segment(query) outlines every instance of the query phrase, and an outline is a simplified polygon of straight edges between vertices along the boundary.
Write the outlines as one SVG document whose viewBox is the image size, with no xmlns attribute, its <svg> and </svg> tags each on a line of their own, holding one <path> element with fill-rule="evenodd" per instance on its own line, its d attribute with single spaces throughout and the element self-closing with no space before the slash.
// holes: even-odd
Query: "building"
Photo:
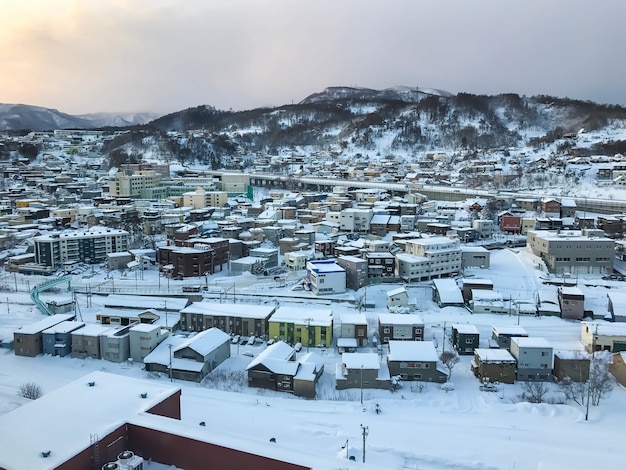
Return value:
<svg viewBox="0 0 626 470">
<path fill-rule="evenodd" d="M 337 362 L 335 379 L 336 379 L 335 387 L 338 391 L 352 388 L 369 389 L 389 389 L 390 383 L 390 378 L 386 367 L 382 372 L 381 370 L 380 363 L 377 353 L 342 353 L 341 362 Z"/>
<path fill-rule="evenodd" d="M 586 382 L 589 380 L 590 364 L 590 354 L 584 351 L 560 350 L 554 351 L 554 367 L 552 372 L 557 381 L 562 381 L 568 378 L 573 382 Z"/>
<path fill-rule="evenodd" d="M 87 324 L 82 328 L 72 331 L 71 335 L 72 347 L 72 357 L 83 358 L 89 357 L 95 359 L 101 359 L 100 340 L 100 336 L 110 329 L 112 327 L 96 324 Z"/>
<path fill-rule="evenodd" d="M 396 253 L 396 277 L 397 277 L 407 282 L 426 280 L 431 279 L 433 276 L 430 259 L 422 256 L 418 256 L 406 253 Z"/>
<path fill-rule="evenodd" d="M 469 307 L 473 314 L 479 314 L 486 313 L 497 314 L 503 314 L 509 312 L 509 308 L 506 307 L 501 293 L 492 290 L 472 289 L 471 294 L 471 299 L 469 302 Z"/>
<path fill-rule="evenodd" d="M 433 279 L 433 301 L 436 302 L 439 307 L 452 306 L 463 306 L 464 302 L 462 293 L 454 279 L 449 278 Z"/>
<path fill-rule="evenodd" d="M 404 287 L 401 287 L 387 291 L 387 307 L 391 309 L 398 307 L 405 308 L 409 308 L 409 298 L 408 293 Z"/>
<path fill-rule="evenodd" d="M 395 277 L 396 265 L 396 258 L 391 252 L 368 252 L 370 251 L 364 253 L 364 258 L 367 262 L 368 268 L 368 278 Z"/>
<path fill-rule="evenodd" d="M 75 314 L 57 314 L 46 317 L 41 320 L 31 324 L 22 326 L 14 332 L 14 354 L 20 356 L 34 357 L 43 353 L 43 332 L 48 329 L 63 322 L 75 319 Z"/>
<path fill-rule="evenodd" d="M 558 288 L 558 297 L 562 318 L 580 320 L 582 320 L 584 316 L 584 301 L 585 297 L 582 291 L 578 287 L 562 286 Z"/>
<path fill-rule="evenodd" d="M 130 357 L 130 335 L 129 331 L 132 325 L 128 325 L 111 328 L 105 331 L 99 336 L 101 357 L 106 360 L 113 362 L 120 363 L 127 361 Z"/>
<path fill-rule="evenodd" d="M 183 193 L 183 206 L 188 207 L 192 207 L 195 209 L 201 209 L 211 207 L 222 207 L 227 203 L 228 197 L 226 191 L 207 191 L 203 188 L 198 188 L 194 191 L 192 191 Z"/>
<path fill-rule="evenodd" d="M 513 325 L 497 326 L 493 325 L 492 328 L 492 339 L 495 343 L 495 347 L 506 349 L 510 349 L 511 339 L 515 337 L 528 337 L 526 330 L 522 327 Z"/>
<path fill-rule="evenodd" d="M 129 337 L 130 357 L 135 362 L 142 363 L 146 356 L 156 348 L 169 334 L 169 330 L 165 329 L 158 325 L 152 324 L 141 324 L 141 323 L 131 327 L 129 331 Z"/>
<path fill-rule="evenodd" d="M 107 255 L 111 253 L 124 252 L 128 251 L 129 235 L 128 231 L 103 227 L 93 227 L 86 231 L 70 231 L 50 234 L 33 238 L 36 263 L 56 269 L 62 268 L 65 262 L 83 262 L 93 264 L 107 261 Z"/>
<path fill-rule="evenodd" d="M 310 253 L 302 251 L 295 251 L 291 252 L 285 253 L 283 258 L 285 263 L 286 268 L 294 271 L 306 269 L 306 263 L 311 257 Z"/>
<path fill-rule="evenodd" d="M 72 332 L 85 326 L 85 323 L 76 321 L 68 320 L 69 321 L 64 321 L 48 328 L 42 332 L 43 352 L 45 354 L 62 357 L 70 354 L 72 350 Z"/>
<path fill-rule="evenodd" d="M 198 277 L 215 273 L 215 251 L 207 245 L 202 245 L 198 244 L 198 248 L 174 246 L 169 246 L 159 247 L 159 259 L 160 269 L 165 272 L 171 277 Z"/>
<path fill-rule="evenodd" d="M 493 290 L 493 281 L 489 279 L 469 278 L 463 278 L 462 281 L 462 293 L 464 302 L 468 304 L 472 299 L 472 295 L 473 291 L 478 290 Z"/>
<path fill-rule="evenodd" d="M 492 238 L 493 234 L 493 221 L 489 219 L 477 219 L 472 221 L 472 227 L 476 232 L 480 239 Z"/>
<path fill-rule="evenodd" d="M 124 468 L 121 464 L 131 462 L 150 468 L 148 462 L 157 462 L 190 470 L 204 470 L 208 459 L 216 468 L 253 468 L 257 470 L 310 470 L 313 455 L 298 456 L 293 453 L 286 459 L 284 449 L 267 446 L 267 440 L 253 437 L 251 446 L 241 442 L 240 438 L 223 435 L 206 427 L 184 423 L 181 419 L 180 388 L 166 382 L 133 378 L 104 372 L 93 372 L 53 391 L 0 417 L 0 426 L 8 430 L 0 441 L 0 468 L 37 470 L 50 469 L 79 469 Z M 52 429 L 69 419 L 73 422 L 71 426 L 65 426 L 62 432 L 41 432 L 41 429 Z M 39 426 L 23 426 L 27 422 L 37 422 Z M 103 467 L 111 462 L 117 462 L 117 467 Z M 126 459 L 129 450 L 134 458 Z"/>
<path fill-rule="evenodd" d="M 368 285 L 368 263 L 365 259 L 355 256 L 339 256 L 336 261 L 338 265 L 345 269 L 346 275 L 346 287 L 353 290 L 357 290 Z"/>
<path fill-rule="evenodd" d="M 479 348 L 479 343 L 480 337 L 478 329 L 473 324 L 452 324 L 452 345 L 459 354 L 464 355 L 469 355 L 473 354 L 475 349 Z"/>
<path fill-rule="evenodd" d="M 109 183 L 109 193 L 112 197 L 135 198 L 140 198 L 144 190 L 153 188 L 160 185 L 161 179 L 161 174 L 153 170 L 127 170 L 116 173 Z"/>
<path fill-rule="evenodd" d="M 608 311 L 611 317 L 614 322 L 626 322 L 626 294 L 623 292 L 619 292 L 611 291 L 607 294 L 608 302 Z"/>
<path fill-rule="evenodd" d="M 516 373 L 516 361 L 509 351 L 502 349 L 488 349 L 478 348 L 474 350 L 474 358 L 471 364 L 471 368 L 474 375 L 482 381 L 495 382 L 511 384 L 515 383 Z"/>
<path fill-rule="evenodd" d="M 596 322 L 581 322 L 581 341 L 583 345 L 588 352 L 601 351 L 617 352 L 626 351 L 626 324 L 618 323 L 613 323 L 602 321 Z"/>
<path fill-rule="evenodd" d="M 346 292 L 346 271 L 334 261 L 309 261 L 307 264 L 307 278 L 311 292 L 317 295 L 330 295 L 342 293 Z"/>
<path fill-rule="evenodd" d="M 347 208 L 341 211 L 339 220 L 341 231 L 365 233 L 369 232 L 370 228 L 370 222 L 373 216 L 373 211 L 370 209 Z"/>
<path fill-rule="evenodd" d="M 173 335 L 169 336 L 158 345 L 155 350 L 146 356 L 144 360 L 146 371 L 166 373 L 173 378 L 199 382 L 210 372 L 230 357 L 230 336 L 217 328 L 211 328 L 185 338 Z"/>
<path fill-rule="evenodd" d="M 390 340 L 387 357 L 387 361 L 390 377 L 399 376 L 402 380 L 411 381 L 422 381 L 440 383 L 446 382 L 448 378 L 448 372 L 438 366 L 438 358 L 436 349 L 431 341 L 422 341 L 418 342 L 404 341 L 398 341 Z"/>
<path fill-rule="evenodd" d="M 421 238 L 406 241 L 405 251 L 410 254 L 428 259 L 430 264 L 431 277 L 440 277 L 460 272 L 461 268 L 461 256 L 460 241 L 457 239 L 452 239 L 445 237 L 433 237 L 429 238 Z"/>
<path fill-rule="evenodd" d="M 511 354 L 517 361 L 517 367 L 516 376 L 518 381 L 547 381 L 551 379 L 554 364 L 553 357 L 553 349 L 549 342 L 543 338 L 516 337 L 512 337 L 510 350 Z"/>
<path fill-rule="evenodd" d="M 354 347 L 361 346 L 368 346 L 368 336 L 367 319 L 365 314 L 342 313 L 341 317 L 340 338 L 338 339 L 354 339 L 355 341 Z"/>
<path fill-rule="evenodd" d="M 290 307 L 282 306 L 269 318 L 269 338 L 278 341 L 284 341 L 290 344 L 300 343 L 308 347 L 330 347 L 332 341 L 333 331 L 333 321 L 332 310 L 328 309 L 317 309 Z"/>
<path fill-rule="evenodd" d="M 424 341 L 424 322 L 420 316 L 413 314 L 404 314 L 382 313 L 378 315 L 378 334 L 382 344 L 386 344 L 392 340 Z"/>
<path fill-rule="evenodd" d="M 490 252 L 486 248 L 479 246 L 463 246 L 461 249 L 461 265 L 462 269 L 471 268 L 480 268 L 489 269 L 490 265 Z"/>
<path fill-rule="evenodd" d="M 265 338 L 268 334 L 268 321 L 272 314 L 276 311 L 276 307 L 272 305 L 255 305 L 253 309 L 247 304 L 225 303 L 218 303 L 206 301 L 192 303 L 180 311 L 180 327 L 183 331 L 198 332 L 214 327 L 233 335 L 250 336 L 254 335 L 259 338 Z"/>
<path fill-rule="evenodd" d="M 612 239 L 605 237 L 586 236 L 582 231 L 564 231 L 560 232 L 540 230 L 530 230 L 527 236 L 527 249 L 540 258 L 551 272 L 558 274 L 568 273 L 573 274 L 578 274 L 590 273 L 597 274 L 613 272 L 614 248 L 616 243 Z"/>
</svg>

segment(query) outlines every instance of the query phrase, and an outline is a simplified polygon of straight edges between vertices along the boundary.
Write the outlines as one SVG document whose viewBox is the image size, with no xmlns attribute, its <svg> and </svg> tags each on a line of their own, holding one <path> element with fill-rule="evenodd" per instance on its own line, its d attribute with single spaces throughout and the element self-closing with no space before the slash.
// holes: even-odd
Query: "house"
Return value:
<svg viewBox="0 0 626 470">
<path fill-rule="evenodd" d="M 433 279 L 433 301 L 436 302 L 439 307 L 452 306 L 463 306 L 464 302 L 461 290 L 457 287 L 456 281 L 450 278 Z"/>
<path fill-rule="evenodd" d="M 584 294 L 578 287 L 570 286 L 562 286 L 558 288 L 558 296 L 561 313 L 562 318 L 580 320 L 582 320 L 584 316 Z"/>
<path fill-rule="evenodd" d="M 391 340 L 423 341 L 424 335 L 424 322 L 417 314 L 397 314 L 389 313 L 387 314 L 378 314 L 378 333 L 382 344 L 386 344 Z"/>
<path fill-rule="evenodd" d="M 108 329 L 99 335 L 101 358 L 113 362 L 121 363 L 127 361 L 130 357 L 130 337 L 129 330 L 132 325 L 128 325 L 124 326 L 119 326 Z"/>
<path fill-rule="evenodd" d="M 269 337 L 278 341 L 285 341 L 290 344 L 300 343 L 308 347 L 329 347 L 332 341 L 333 329 L 333 321 L 332 310 L 328 309 L 317 309 L 280 306 L 276 311 L 269 319 Z"/>
<path fill-rule="evenodd" d="M 368 336 L 367 319 L 365 314 L 342 313 L 341 318 L 340 337 L 338 339 L 354 339 L 355 341 L 354 347 L 361 346 L 368 346 Z"/>
<path fill-rule="evenodd" d="M 43 339 L 42 334 L 45 330 L 63 322 L 75 319 L 75 314 L 58 314 L 49 316 L 41 320 L 31 324 L 22 326 L 14 332 L 14 351 L 15 355 L 33 357 L 43 353 Z"/>
<path fill-rule="evenodd" d="M 390 340 L 387 358 L 387 363 L 391 377 L 398 376 L 403 380 L 412 381 L 421 381 L 443 383 L 447 381 L 449 373 L 439 366 L 437 352 L 432 341 L 422 341 L 418 342 L 408 341 L 400 341 Z"/>
<path fill-rule="evenodd" d="M 365 259 L 355 256 L 339 256 L 337 259 L 337 264 L 344 268 L 346 273 L 346 287 L 350 289 L 357 290 L 364 286 L 368 286 L 368 263 Z"/>
<path fill-rule="evenodd" d="M 316 392 L 316 385 L 324 371 L 324 358 L 314 352 L 308 352 L 298 359 L 298 368 L 296 374 L 293 379 L 293 391 L 294 395 L 309 398 L 315 398 Z"/>
<path fill-rule="evenodd" d="M 143 360 L 147 372 L 159 372 L 167 374 L 174 378 L 199 382 L 210 372 L 230 357 L 230 336 L 217 328 L 211 328 L 186 338 L 170 335 L 164 340 L 149 354 Z"/>
<path fill-rule="evenodd" d="M 306 266 L 307 272 L 307 278 L 311 291 L 317 295 L 330 295 L 342 293 L 346 292 L 346 271 L 334 261 L 309 261 Z"/>
<path fill-rule="evenodd" d="M 403 286 L 398 288 L 387 291 L 387 307 L 390 309 L 397 307 L 409 307 L 409 299 L 407 291 Z"/>
<path fill-rule="evenodd" d="M 551 379 L 553 366 L 553 349 L 549 342 L 543 338 L 516 337 L 512 337 L 510 350 L 511 354 L 517 361 L 517 368 L 516 375 L 518 381 L 547 381 Z"/>
<path fill-rule="evenodd" d="M 293 381 L 298 369 L 298 364 L 296 361 L 296 352 L 294 348 L 283 341 L 279 341 L 269 346 L 255 357 L 248 365 L 246 369 L 248 377 L 248 386 L 273 390 L 293 392 L 294 387 Z"/>
<path fill-rule="evenodd" d="M 557 381 L 561 381 L 567 378 L 574 382 L 586 382 L 589 380 L 590 362 L 590 354 L 585 351 L 559 350 L 554 350 L 554 367 L 552 372 Z"/>
<path fill-rule="evenodd" d="M 341 362 L 336 363 L 336 380 L 335 389 L 342 390 L 351 388 L 370 389 L 388 389 L 390 384 L 390 377 L 387 367 L 381 370 L 381 365 L 377 353 L 342 353 Z"/>
<path fill-rule="evenodd" d="M 588 352 L 599 351 L 604 351 L 617 352 L 626 351 L 626 324 L 618 323 L 613 323 L 602 321 L 596 322 L 581 322 L 581 341 Z"/>
<path fill-rule="evenodd" d="M 464 278 L 462 281 L 462 290 L 463 298 L 464 302 L 468 304 L 472 298 L 472 290 L 493 290 L 493 281 L 489 279 L 473 278 Z"/>
<path fill-rule="evenodd" d="M 469 307 L 474 314 L 487 313 L 493 313 L 500 314 L 507 313 L 509 309 L 507 309 L 501 293 L 492 290 L 472 289 L 471 294 L 471 299 L 469 302 Z"/>
<path fill-rule="evenodd" d="M 285 253 L 284 257 L 285 267 L 290 270 L 296 271 L 305 269 L 307 261 L 311 258 L 310 252 L 300 251 L 291 252 Z"/>
<path fill-rule="evenodd" d="M 452 324 L 452 345 L 459 354 L 464 355 L 469 355 L 473 354 L 474 350 L 479 347 L 479 341 L 480 337 L 478 329 L 473 324 Z"/>
<path fill-rule="evenodd" d="M 516 362 L 515 358 L 506 349 L 488 349 L 478 348 L 474 350 L 474 358 L 471 363 L 471 369 L 474 375 L 482 381 L 497 382 L 511 384 L 515 383 Z"/>
<path fill-rule="evenodd" d="M 392 253 L 388 252 L 365 252 L 364 257 L 367 262 L 368 270 L 368 278 L 395 277 L 396 265 L 396 258 Z"/>
<path fill-rule="evenodd" d="M 43 353 L 55 356 L 65 356 L 71 353 L 72 340 L 71 337 L 72 332 L 85 326 L 85 323 L 81 322 L 67 320 L 69 321 L 64 321 L 48 328 L 42 332 Z"/>
<path fill-rule="evenodd" d="M 513 325 L 499 326 L 494 325 L 492 328 L 492 338 L 495 342 L 499 348 L 510 349 L 511 338 L 516 337 L 528 337 L 526 330 L 522 327 Z"/>
<path fill-rule="evenodd" d="M 611 317 L 614 322 L 626 322 L 626 293 L 620 292 L 611 291 L 607 294 L 608 302 L 608 311 Z"/>
</svg>

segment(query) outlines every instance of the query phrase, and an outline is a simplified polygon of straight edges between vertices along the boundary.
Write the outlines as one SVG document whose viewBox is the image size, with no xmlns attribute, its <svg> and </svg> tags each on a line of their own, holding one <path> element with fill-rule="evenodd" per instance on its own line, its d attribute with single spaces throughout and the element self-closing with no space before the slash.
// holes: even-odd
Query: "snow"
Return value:
<svg viewBox="0 0 626 470">
<path fill-rule="evenodd" d="M 571 468 L 621 467 L 626 458 L 623 442 L 623 423 L 626 418 L 626 390 L 618 385 L 600 405 L 591 407 L 586 421 L 584 408 L 572 402 L 564 403 L 555 385 L 549 384 L 551 403 L 533 404 L 520 401 L 521 384 L 499 384 L 497 393 L 481 392 L 470 367 L 473 356 L 461 356 L 452 374 L 454 390 L 446 392 L 437 385 L 417 382 L 402 382 L 399 391 L 366 389 L 361 406 L 359 389 L 335 390 L 335 369 L 346 358 L 331 348 L 309 348 L 325 362 L 315 400 L 302 399 L 284 393 L 247 387 L 247 380 L 237 392 L 208 386 L 207 380 L 199 383 L 174 380 L 173 387 L 182 389 L 181 403 L 182 421 L 142 413 L 138 405 L 111 392 L 99 401 L 69 400 L 64 391 L 59 414 L 51 413 L 57 407 L 33 408 L 15 394 L 20 385 L 33 380 L 41 385 L 45 398 L 75 381 L 84 388 L 90 372 L 107 372 L 115 376 L 115 386 L 124 389 L 126 377 L 141 383 L 127 387 L 132 391 L 155 396 L 150 387 L 165 390 L 172 386 L 167 376 L 143 371 L 143 364 L 39 355 L 35 358 L 15 356 L 12 350 L 0 349 L 0 466 L 12 469 L 52 468 L 55 464 L 40 457 L 38 452 L 63 446 L 68 452 L 89 444 L 89 435 L 104 416 L 127 419 L 131 422 L 259 454 L 309 465 L 316 469 L 440 469 L 483 470 L 504 469 L 553 470 Z M 451 323 L 474 325 L 480 334 L 480 353 L 489 358 L 510 357 L 506 350 L 487 349 L 493 325 L 500 333 L 524 333 L 533 338 L 544 337 L 559 355 L 582 351 L 580 322 L 553 317 L 484 314 L 473 315 L 462 307 L 438 308 L 432 301 L 432 283 L 410 283 L 405 285 L 411 299 L 415 298 L 426 341 L 438 340 L 437 353 L 442 351 L 444 322 L 449 336 Z M 493 280 L 494 287 L 506 297 L 528 298 L 543 285 L 541 278 L 546 276 L 522 250 L 493 250 L 490 270 L 467 270 Z M 12 337 L 14 331 L 45 318 L 32 305 L 22 277 L 17 277 L 18 292 L 8 292 L 10 312 L 0 304 L 0 337 Z M 386 292 L 398 285 L 372 285 L 367 287 L 367 299 L 377 306 L 359 314 L 357 308 L 344 300 L 332 303 L 332 317 L 338 319 L 350 314 L 364 315 L 370 326 L 386 311 Z M 619 292 L 624 283 L 580 275 L 578 287 L 585 293 L 586 307 L 596 311 L 606 308 L 606 292 Z M 257 356 L 266 350 L 265 344 L 231 345 L 231 357 L 215 370 L 242 374 L 251 360 L 241 354 L 248 351 Z M 96 314 L 112 313 L 103 304 L 107 297 L 91 295 L 92 307 L 86 307 L 86 295 L 76 295 L 85 326 L 82 332 L 109 327 L 94 324 Z M 237 304 L 253 310 L 264 303 L 244 297 L 247 292 L 259 293 L 254 286 L 239 288 L 238 277 L 224 278 L 229 284 L 237 283 Z M 387 367 L 373 348 L 363 347 L 350 365 L 358 369 L 365 355 L 374 367 Z M 318 298 L 289 299 L 280 296 L 281 309 L 297 301 L 304 303 L 297 311 L 311 312 L 319 309 Z M 188 338 L 169 335 L 153 353 L 162 349 L 164 365 L 169 362 L 168 340 L 177 346 Z M 626 325 L 601 322 L 589 322 L 592 331 L 598 323 L 598 334 L 617 329 L 626 335 Z M 157 283 L 156 274 L 146 271 L 138 289 L 154 289 Z M 361 424 L 370 427 L 366 443 L 366 464 L 361 464 Z M 25 447 L 37 454 L 20 464 L 17 453 Z M 98 277 L 86 280 L 74 277 L 72 286 L 96 282 Z M 124 283 L 134 288 L 135 280 L 114 279 L 116 288 Z M 54 300 L 64 294 L 44 293 L 41 297 Z M 346 460 L 346 440 L 349 454 L 356 457 L 356 463 Z M 114 411 L 101 411 L 100 405 L 115 407 Z M 275 288 L 265 297 L 273 303 Z M 172 287 L 182 285 L 181 281 L 170 280 Z M 396 315 L 413 320 L 416 315 Z M 377 402 L 383 413 L 374 413 Z M 197 426 L 200 421 L 206 421 L 207 427 Z M 298 353 L 296 364 L 306 353 Z M 364 291 L 350 294 L 358 298 Z M 277 445 L 268 443 L 273 436 Z"/>
<path fill-rule="evenodd" d="M 379 323 L 382 325 L 423 325 L 424 323 L 423 319 L 419 315 L 415 314 L 403 314 L 383 313 L 379 313 L 378 316 Z"/>
<path fill-rule="evenodd" d="M 402 341 L 390 340 L 388 358 L 391 361 L 415 361 L 438 362 L 438 356 L 432 341 Z"/>
<path fill-rule="evenodd" d="M 378 355 L 375 353 L 343 353 L 341 357 L 341 363 L 344 364 L 347 369 L 357 369 L 378 370 L 380 367 L 380 361 Z"/>
</svg>

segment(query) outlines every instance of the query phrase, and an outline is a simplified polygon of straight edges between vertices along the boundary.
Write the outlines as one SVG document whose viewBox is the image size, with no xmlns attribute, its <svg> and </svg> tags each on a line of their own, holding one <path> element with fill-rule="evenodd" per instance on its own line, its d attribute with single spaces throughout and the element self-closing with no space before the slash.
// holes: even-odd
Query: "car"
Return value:
<svg viewBox="0 0 626 470">
<path fill-rule="evenodd" d="M 241 355 L 249 357 L 254 357 L 254 354 L 252 352 L 248 351 L 243 351 Z"/>
<path fill-rule="evenodd" d="M 241 336 L 239 335 L 234 335 L 231 339 L 231 343 L 234 344 L 238 344 L 241 338 Z"/>
<path fill-rule="evenodd" d="M 299 342 L 298 342 L 294 345 L 294 349 L 296 352 L 300 352 L 302 348 L 302 344 Z"/>
<path fill-rule="evenodd" d="M 256 337 L 253 335 L 254 336 L 250 336 L 246 343 L 248 345 L 254 345 L 256 341 Z"/>
<path fill-rule="evenodd" d="M 267 346 L 269 346 L 275 343 L 276 341 L 276 340 L 272 338 L 273 339 L 269 339 L 267 342 Z"/>
</svg>

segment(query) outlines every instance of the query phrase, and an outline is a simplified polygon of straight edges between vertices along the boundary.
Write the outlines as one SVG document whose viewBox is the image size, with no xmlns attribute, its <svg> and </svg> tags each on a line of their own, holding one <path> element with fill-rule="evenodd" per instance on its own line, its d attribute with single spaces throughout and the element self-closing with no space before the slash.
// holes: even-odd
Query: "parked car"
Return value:
<svg viewBox="0 0 626 470">
<path fill-rule="evenodd" d="M 300 352 L 302 348 L 302 344 L 299 342 L 294 345 L 294 348 L 296 352 Z"/>
<path fill-rule="evenodd" d="M 271 338 L 273 339 L 269 339 L 267 342 L 268 347 L 269 346 L 275 343 L 275 339 Z"/>
<path fill-rule="evenodd" d="M 252 352 L 248 351 L 245 351 L 241 354 L 244 356 L 250 357 L 254 357 L 254 354 Z"/>
<path fill-rule="evenodd" d="M 249 345 L 254 345 L 256 341 L 256 337 L 253 335 L 254 336 L 250 336 L 246 344 Z"/>
<path fill-rule="evenodd" d="M 234 344 L 238 344 L 241 338 L 241 336 L 239 335 L 234 335 L 231 339 L 231 343 Z"/>
</svg>

